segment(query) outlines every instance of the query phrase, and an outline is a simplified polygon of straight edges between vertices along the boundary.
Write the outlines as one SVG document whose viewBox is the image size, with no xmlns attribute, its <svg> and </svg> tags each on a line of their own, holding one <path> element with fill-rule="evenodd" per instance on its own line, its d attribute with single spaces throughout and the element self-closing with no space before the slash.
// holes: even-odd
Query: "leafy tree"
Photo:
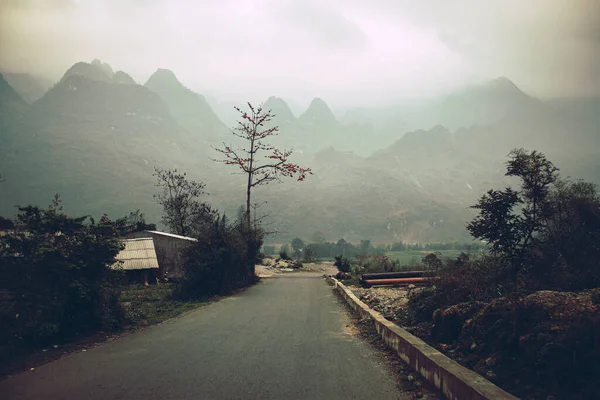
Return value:
<svg viewBox="0 0 600 400">
<path fill-rule="evenodd" d="M 369 240 L 361 240 L 360 246 L 360 250 L 362 254 L 366 254 L 370 252 L 372 248 L 371 241 Z"/>
<path fill-rule="evenodd" d="M 311 263 L 317 261 L 318 257 L 317 251 L 316 250 L 313 244 L 309 245 L 304 248 L 303 257 L 303 262 L 307 263 Z"/>
<path fill-rule="evenodd" d="M 434 271 L 437 275 L 438 270 L 443 266 L 443 264 L 440 258 L 442 253 L 438 252 L 432 252 L 428 254 L 423 258 L 422 259 L 422 263 L 427 266 L 427 267 L 430 271 Z"/>
<path fill-rule="evenodd" d="M 130 233 L 148 230 L 157 230 L 156 225 L 152 223 L 147 223 L 145 219 L 145 214 L 138 209 L 136 211 L 128 213 L 130 214 L 115 221 L 116 228 L 120 236 L 124 236 Z"/>
<path fill-rule="evenodd" d="M 540 248 L 540 256 L 532 272 L 531 283 L 538 288 L 549 288 L 561 290 L 581 290 L 600 286 L 600 218 L 600 198 L 595 184 L 583 181 L 558 180 L 549 195 L 550 212 L 544 223 L 544 229 L 539 236 Z"/>
<path fill-rule="evenodd" d="M 33 206 L 19 207 L 14 223 L 16 232 L 0 237 L 0 288 L 12 293 L 17 300 L 0 311 L 0 323 L 6 328 L 0 335 L 3 342 L 19 345 L 32 345 L 45 344 L 57 338 L 66 338 L 94 331 L 117 328 L 123 321 L 123 313 L 118 301 L 121 273 L 110 268 L 115 262 L 115 257 L 122 247 L 115 224 L 102 221 L 98 223 L 86 216 L 73 218 L 64 214 L 58 196 L 49 208 L 43 209 Z"/>
<path fill-rule="evenodd" d="M 514 309 L 514 335 L 517 335 L 518 313 L 522 273 L 533 264 L 534 251 L 539 244 L 540 234 L 543 229 L 545 220 L 551 212 L 549 197 L 551 185 L 558 180 L 557 168 L 542 154 L 536 151 L 527 152 L 523 149 L 515 149 L 509 153 L 506 176 L 513 176 L 521 179 L 521 191 L 508 187 L 503 190 L 489 190 L 472 208 L 479 210 L 479 215 L 467 225 L 467 229 L 475 238 L 487 241 L 491 247 L 491 253 L 510 266 L 510 276 Z"/>
<path fill-rule="evenodd" d="M 214 215 L 212 219 L 203 225 L 197 236 L 198 242 L 190 247 L 186 255 L 185 276 L 178 290 L 180 296 L 186 298 L 201 298 L 210 296 L 227 294 L 238 288 L 248 285 L 252 281 L 252 277 L 248 274 L 247 265 L 248 259 L 253 257 L 252 250 L 248 246 L 244 229 L 245 218 L 231 223 L 226 216 Z"/>
<path fill-rule="evenodd" d="M 335 257 L 334 266 L 336 266 L 339 272 L 348 273 L 350 272 L 351 268 L 351 263 L 349 259 L 341 255 Z"/>
<path fill-rule="evenodd" d="M 237 107 L 234 108 L 242 115 L 237 127 L 231 130 L 232 134 L 248 143 L 245 147 L 226 145 L 222 149 L 214 148 L 225 157 L 220 160 L 213 160 L 224 164 L 235 166 L 242 170 L 242 173 L 247 175 L 246 194 L 246 217 L 248 226 L 251 226 L 251 197 L 252 189 L 258 186 L 280 181 L 284 177 L 297 177 L 297 181 L 303 181 L 307 174 L 312 174 L 310 168 L 303 168 L 288 161 L 292 153 L 291 150 L 280 150 L 265 142 L 267 138 L 277 135 L 279 131 L 278 127 L 265 128 L 274 115 L 269 111 L 263 110 L 261 105 L 257 108 L 253 107 L 250 103 L 246 103 L 251 111 L 247 112 Z"/>
<path fill-rule="evenodd" d="M 173 233 L 184 236 L 195 236 L 201 229 L 204 224 L 211 221 L 214 213 L 209 204 L 198 200 L 200 196 L 207 194 L 204 190 L 206 184 L 186 179 L 186 173 L 180 173 L 176 170 L 165 170 L 155 167 L 155 171 L 154 175 L 157 179 L 156 185 L 162 191 L 154 196 L 163 209 L 162 221 L 169 230 Z"/>
<path fill-rule="evenodd" d="M 342 238 L 340 239 L 339 239 L 336 245 L 338 252 L 339 253 L 344 256 L 346 255 L 346 250 L 348 246 L 348 242 Z"/>
</svg>

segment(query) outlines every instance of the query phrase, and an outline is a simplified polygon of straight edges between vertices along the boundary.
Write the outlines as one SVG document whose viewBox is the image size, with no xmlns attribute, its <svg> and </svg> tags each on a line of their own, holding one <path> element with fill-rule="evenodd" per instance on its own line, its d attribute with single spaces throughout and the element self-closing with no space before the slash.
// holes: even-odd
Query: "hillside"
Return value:
<svg viewBox="0 0 600 400">
<path fill-rule="evenodd" d="M 97 214 L 103 212 L 119 215 L 132 207 L 150 209 L 156 216 L 156 207 L 152 198 L 153 188 L 153 166 L 173 167 L 198 165 L 206 148 L 173 119 L 165 102 L 156 94 L 142 86 L 134 84 L 117 84 L 104 79 L 105 75 L 95 65 L 80 63 L 69 69 L 61 81 L 28 109 L 16 127 L 10 146 L 2 148 L 1 168 L 8 178 L 3 187 L 8 189 L 0 199 L 0 208 L 6 213 L 15 204 L 35 203 L 47 204 L 54 193 L 61 193 L 68 207 L 75 212 Z"/>
<path fill-rule="evenodd" d="M 213 111 L 203 96 L 188 89 L 180 82 L 172 71 L 164 69 L 158 69 L 148 80 L 144 86 L 150 90 L 158 94 L 166 103 L 174 119 L 182 126 L 198 137 L 198 140 L 202 140 L 213 144 L 217 144 L 221 143 L 228 133 L 228 129 L 219 119 Z"/>
<path fill-rule="evenodd" d="M 51 85 L 49 82 L 41 78 L 35 77 L 27 73 L 3 73 L 4 78 L 8 83 L 26 102 L 30 104 L 42 97 Z"/>
<path fill-rule="evenodd" d="M 314 175 L 302 183 L 290 182 L 256 189 L 255 202 L 266 201 L 282 238 L 293 236 L 311 237 L 314 232 L 323 231 L 329 239 L 344 238 L 355 241 L 365 237 L 377 241 L 430 241 L 469 240 L 463 225 L 474 213 L 468 208 L 486 190 L 511 184 L 503 175 L 503 161 L 512 147 L 524 147 L 544 151 L 564 174 L 600 181 L 600 165 L 596 156 L 600 146 L 593 111 L 593 100 L 545 103 L 519 95 L 522 102 L 518 108 L 498 110 L 494 122 L 452 130 L 440 125 L 403 134 L 382 131 L 359 119 L 349 125 L 339 122 L 323 100 L 315 99 L 299 118 L 294 117 L 284 100 L 273 97 L 265 103 L 278 115 L 281 132 L 272 142 L 278 146 L 296 149 L 291 161 L 313 168 Z M 231 141 L 231 137 L 203 97 L 187 89 L 170 70 L 157 70 L 143 87 L 126 75 L 100 63 L 78 63 L 69 69 L 59 83 L 30 107 L 5 83 L 2 87 L 2 110 L 11 116 L 9 134 L 1 151 L 0 170 L 9 179 L 3 185 L 0 208 L 1 213 L 12 213 L 13 205 L 29 203 L 47 204 L 55 193 L 60 193 L 71 210 L 78 213 L 122 215 L 139 207 L 154 221 L 158 221 L 159 211 L 152 197 L 154 191 L 153 165 L 187 171 L 190 178 L 204 181 L 210 194 L 207 200 L 231 216 L 244 201 L 243 177 L 231 174 L 237 171 L 209 161 L 217 155 L 209 144 Z M 513 97 L 518 92 L 505 81 L 498 84 Z M 505 104 L 502 96 L 488 103 Z"/>
<path fill-rule="evenodd" d="M 4 78 L 5 77 L 0 73 L 0 139 L 3 143 L 7 143 L 15 132 L 16 125 L 28 107 L 27 103 L 17 93 Z"/>
</svg>

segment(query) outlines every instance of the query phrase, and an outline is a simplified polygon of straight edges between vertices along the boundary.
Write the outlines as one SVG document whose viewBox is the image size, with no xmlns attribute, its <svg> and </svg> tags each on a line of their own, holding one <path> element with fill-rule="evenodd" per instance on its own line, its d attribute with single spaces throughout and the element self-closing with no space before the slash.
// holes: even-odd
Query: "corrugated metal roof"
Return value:
<svg viewBox="0 0 600 400">
<path fill-rule="evenodd" d="M 140 238 L 138 239 L 127 239 L 122 241 L 126 247 L 117 254 L 116 259 L 122 263 L 115 263 L 112 268 L 121 268 L 124 270 L 134 270 L 159 268 L 157 257 L 152 238 Z"/>
<path fill-rule="evenodd" d="M 189 237 L 174 234 L 158 231 L 145 231 L 152 234 L 153 234 L 171 237 L 179 239 L 186 240 L 190 241 L 197 242 L 197 239 Z"/>
</svg>

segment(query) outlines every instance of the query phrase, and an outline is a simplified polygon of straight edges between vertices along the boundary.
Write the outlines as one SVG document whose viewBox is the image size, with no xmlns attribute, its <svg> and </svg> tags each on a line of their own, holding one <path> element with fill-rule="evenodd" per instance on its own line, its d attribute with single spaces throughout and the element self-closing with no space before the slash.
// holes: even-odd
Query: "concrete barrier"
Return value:
<svg viewBox="0 0 600 400">
<path fill-rule="evenodd" d="M 456 400 L 482 400 L 487 399 L 516 400 L 517 398 L 498 387 L 473 371 L 462 366 L 397 325 L 387 320 L 379 313 L 373 310 L 353 294 L 345 285 L 334 278 L 326 275 L 326 278 L 360 317 L 373 320 L 378 333 L 389 347 L 395 350 L 401 359 L 441 391 L 447 399 Z"/>
</svg>

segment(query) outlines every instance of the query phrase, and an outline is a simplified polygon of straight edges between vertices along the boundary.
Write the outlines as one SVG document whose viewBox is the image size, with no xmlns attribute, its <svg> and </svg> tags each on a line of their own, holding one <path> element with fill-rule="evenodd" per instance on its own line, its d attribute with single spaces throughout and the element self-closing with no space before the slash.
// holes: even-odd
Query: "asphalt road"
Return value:
<svg viewBox="0 0 600 400">
<path fill-rule="evenodd" d="M 318 274 L 286 274 L 267 280 L 243 292 L 154 327 L 58 360 L 0 381 L 0 399 L 11 399 L 129 399 L 162 399 L 408 399 L 397 390 L 394 377 L 375 350 L 347 330 L 348 318 L 331 289 Z"/>
</svg>

